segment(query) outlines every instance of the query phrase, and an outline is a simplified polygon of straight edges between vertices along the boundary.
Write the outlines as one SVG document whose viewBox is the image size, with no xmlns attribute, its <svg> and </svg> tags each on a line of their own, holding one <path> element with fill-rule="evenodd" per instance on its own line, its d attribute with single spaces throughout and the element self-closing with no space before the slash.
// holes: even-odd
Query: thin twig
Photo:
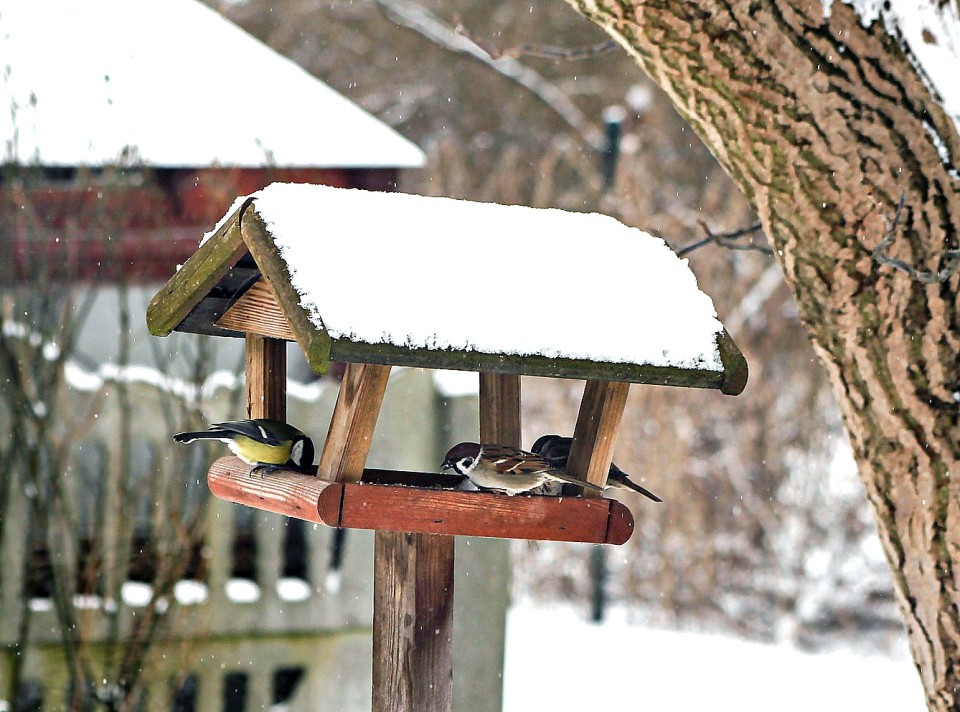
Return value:
<svg viewBox="0 0 960 712">
<path fill-rule="evenodd" d="M 757 251 L 767 255 L 773 255 L 773 251 L 768 247 L 755 243 L 751 239 L 750 243 L 743 244 L 736 241 L 745 236 L 757 233 L 762 233 L 762 227 L 759 222 L 746 227 L 723 233 L 713 233 L 703 220 L 698 222 L 705 233 L 705 237 L 681 248 L 676 253 L 678 257 L 683 257 L 704 246 L 713 243 L 732 250 Z"/>
<path fill-rule="evenodd" d="M 545 45 L 523 44 L 516 48 L 509 49 L 504 52 L 504 56 L 529 56 L 554 59 L 560 61 L 577 61 L 593 57 L 611 51 L 617 47 L 617 43 L 612 40 L 607 40 L 588 47 L 568 48 Z"/>
<path fill-rule="evenodd" d="M 374 0 L 392 21 L 414 31 L 445 50 L 470 57 L 489 67 L 504 77 L 523 87 L 548 107 L 581 136 L 584 142 L 596 150 L 602 150 L 603 141 L 601 132 L 566 94 L 535 71 L 512 57 L 495 58 L 485 49 L 469 38 L 449 27 L 420 5 L 402 0 Z"/>
<path fill-rule="evenodd" d="M 905 201 L 905 193 L 901 193 L 894 215 L 882 240 L 872 251 L 872 258 L 880 264 L 887 265 L 906 273 L 913 279 L 924 284 L 942 284 L 960 269 L 960 249 L 951 249 L 944 252 L 947 257 L 945 266 L 937 272 L 919 270 L 906 262 L 886 255 L 885 250 L 891 246 L 895 238 Z"/>
<path fill-rule="evenodd" d="M 462 23 L 458 22 L 454 28 L 456 33 L 468 39 L 483 50 L 493 59 L 499 59 L 505 57 L 515 58 L 525 56 L 553 59 L 559 61 L 577 61 L 593 57 L 609 51 L 617 47 L 616 41 L 606 40 L 590 46 L 584 47 L 569 48 L 549 45 L 541 45 L 526 43 L 517 46 L 504 49 L 493 46 L 483 41 L 471 33 Z"/>
</svg>

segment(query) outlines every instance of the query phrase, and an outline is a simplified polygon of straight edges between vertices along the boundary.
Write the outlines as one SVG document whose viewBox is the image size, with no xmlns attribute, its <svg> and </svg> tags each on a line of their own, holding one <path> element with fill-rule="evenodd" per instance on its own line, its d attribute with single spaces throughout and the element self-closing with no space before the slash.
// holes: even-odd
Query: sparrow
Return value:
<svg viewBox="0 0 960 712">
<path fill-rule="evenodd" d="M 312 440 L 296 427 L 280 421 L 268 419 L 253 419 L 215 423 L 206 431 L 177 433 L 173 437 L 176 442 L 185 443 L 210 439 L 226 443 L 231 452 L 248 464 L 256 466 L 250 473 L 258 472 L 262 475 L 273 470 L 288 468 L 307 474 L 313 463 L 315 449 Z"/>
<path fill-rule="evenodd" d="M 562 470 L 566 467 L 573 438 L 556 435 L 543 435 L 533 444 L 532 451 L 545 459 L 553 466 Z M 616 487 L 630 490 L 640 493 L 656 502 L 662 502 L 662 499 L 640 485 L 634 482 L 616 464 L 611 463 L 608 474 L 607 487 Z"/>
<path fill-rule="evenodd" d="M 472 442 L 463 442 L 448 450 L 440 470 L 452 469 L 468 478 L 481 489 L 503 492 L 510 496 L 531 490 L 547 482 L 558 482 L 571 484 L 597 491 L 603 491 L 600 487 L 567 474 L 539 455 L 512 447 L 493 444 L 480 444 Z"/>
</svg>

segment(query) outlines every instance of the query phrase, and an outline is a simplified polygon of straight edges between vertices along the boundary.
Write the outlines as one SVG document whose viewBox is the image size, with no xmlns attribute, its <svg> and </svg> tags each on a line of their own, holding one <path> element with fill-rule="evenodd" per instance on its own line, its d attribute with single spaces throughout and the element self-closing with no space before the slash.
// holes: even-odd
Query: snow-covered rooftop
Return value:
<svg viewBox="0 0 960 712">
<path fill-rule="evenodd" d="M 284 262 L 301 305 L 318 329 L 326 329 L 332 338 L 405 347 L 586 360 L 723 371 L 715 339 L 722 328 L 710 298 L 700 290 L 691 269 L 662 240 L 603 215 L 481 203 L 397 193 L 381 193 L 298 184 L 273 184 L 254 194 L 252 206 L 266 226 Z"/>
<path fill-rule="evenodd" d="M 0 163 L 39 164 L 53 166 L 139 164 L 161 167 L 210 166 L 417 167 L 425 160 L 419 148 L 314 77 L 196 0 L 0 0 L 0 141 Z"/>
</svg>

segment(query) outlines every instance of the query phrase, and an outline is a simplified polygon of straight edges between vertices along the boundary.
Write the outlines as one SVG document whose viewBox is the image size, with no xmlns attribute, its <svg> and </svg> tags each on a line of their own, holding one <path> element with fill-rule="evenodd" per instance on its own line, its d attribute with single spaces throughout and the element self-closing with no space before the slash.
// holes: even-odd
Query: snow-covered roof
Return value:
<svg viewBox="0 0 960 712">
<path fill-rule="evenodd" d="M 53 166 L 140 164 L 161 167 L 231 166 L 244 167 L 415 167 L 424 164 L 421 149 L 314 77 L 197 0 L 0 0 L 0 106 L 0 139 L 3 143 L 0 163 L 38 164 Z"/>
<path fill-rule="evenodd" d="M 213 283 L 213 276 L 197 273 L 198 266 L 216 263 L 211 254 L 235 255 L 242 238 L 282 308 L 294 336 L 309 353 L 312 335 L 321 333 L 333 343 L 333 360 L 351 360 L 347 351 L 369 345 L 390 363 L 473 369 L 488 368 L 543 375 L 567 375 L 593 370 L 583 364 L 607 364 L 614 380 L 648 380 L 649 372 L 660 374 L 649 382 L 670 382 L 674 371 L 686 371 L 692 378 L 722 389 L 724 379 L 745 363 L 718 320 L 711 299 L 699 289 L 691 269 L 662 240 L 603 215 L 299 184 L 273 184 L 236 204 L 194 256 L 154 300 L 149 318 L 153 333 L 164 334 L 179 326 Z M 234 274 L 229 284 L 249 284 Z M 407 351 L 427 357 L 404 360 Z M 572 369 L 556 367 L 559 361 L 575 365 Z"/>
</svg>

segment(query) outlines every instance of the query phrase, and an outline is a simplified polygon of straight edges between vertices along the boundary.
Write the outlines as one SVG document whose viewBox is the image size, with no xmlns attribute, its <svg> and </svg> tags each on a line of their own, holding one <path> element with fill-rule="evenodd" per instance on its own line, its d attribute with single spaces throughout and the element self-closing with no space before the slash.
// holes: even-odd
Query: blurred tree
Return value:
<svg viewBox="0 0 960 712">
<path fill-rule="evenodd" d="M 136 404 L 146 390 L 131 383 L 132 318 L 141 318 L 141 307 L 133 306 L 117 240 L 129 223 L 127 213 L 108 197 L 125 191 L 134 180 L 124 170 L 80 171 L 68 178 L 41 168 L 7 167 L 0 178 L 0 236 L 12 256 L 0 265 L 0 517 L 0 645 L 11 649 L 0 700 L 17 701 L 33 681 L 24 677 L 36 645 L 58 638 L 66 664 L 67 690 L 46 690 L 51 699 L 66 693 L 64 709 L 136 710 L 155 675 L 179 675 L 178 666 L 159 662 L 156 647 L 172 637 L 177 606 L 173 587 L 187 575 L 202 578 L 201 546 L 204 503 L 199 486 L 189 490 L 185 474 L 201 471 L 197 455 L 175 449 L 166 457 L 144 437 L 144 431 L 172 432 L 198 419 L 193 402 L 165 391 L 147 397 L 155 415 L 147 424 Z M 93 330 L 101 340 L 117 342 L 117 353 L 95 373 L 112 373 L 87 389 L 75 386 L 84 357 L 77 344 L 82 331 Z M 95 192 L 100 198 L 71 208 L 69 224 L 52 227 L 48 192 L 84 196 Z M 197 393 L 213 362 L 202 344 L 192 351 L 190 384 Z M 116 295 L 117 311 L 101 321 L 90 321 L 93 305 L 106 291 Z M 124 592 L 132 581 L 149 588 L 144 600 L 131 604 Z M 156 353 L 154 374 L 169 376 L 169 360 Z M 89 253 L 102 256 L 103 264 L 91 267 Z M 53 609 L 55 626 L 50 625 L 49 609 Z"/>
<path fill-rule="evenodd" d="M 947 44 L 947 57 L 958 28 L 957 3 L 930 1 L 899 9 L 915 20 L 922 17 L 923 31 L 909 35 L 889 3 L 880 17 L 866 17 L 866 4 L 794 2 L 790 0 L 734 3 L 669 1 L 656 3 L 570 0 L 576 8 L 615 37 L 662 88 L 748 198 L 773 243 L 806 330 L 829 375 L 876 519 L 930 710 L 960 709 L 960 593 L 953 558 L 960 547 L 960 491 L 952 475 L 960 474 L 960 306 L 957 268 L 960 243 L 960 180 L 954 158 L 960 151 L 960 134 L 939 96 L 917 58 L 923 45 Z M 897 207 L 899 196 L 906 196 L 902 213 Z"/>
</svg>

